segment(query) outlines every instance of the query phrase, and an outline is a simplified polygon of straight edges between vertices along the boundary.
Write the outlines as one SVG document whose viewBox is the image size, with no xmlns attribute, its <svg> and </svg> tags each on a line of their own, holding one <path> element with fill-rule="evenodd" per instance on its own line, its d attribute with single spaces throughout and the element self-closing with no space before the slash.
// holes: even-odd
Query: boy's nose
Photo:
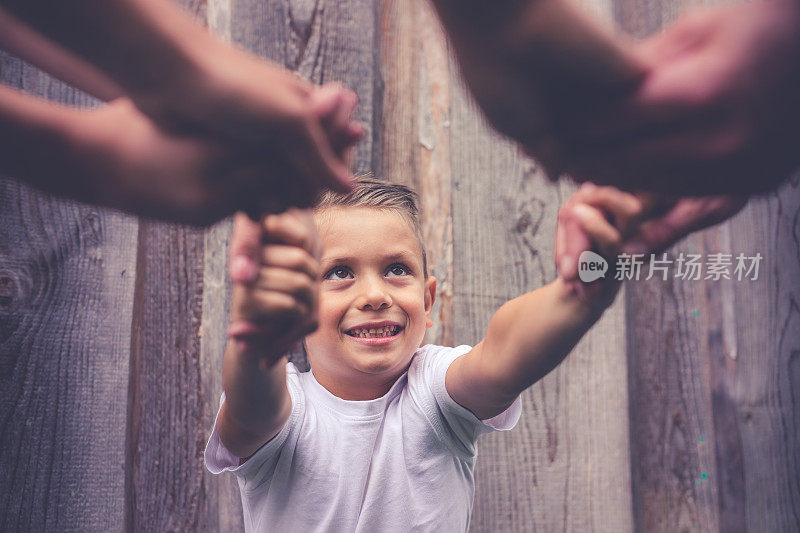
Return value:
<svg viewBox="0 0 800 533">
<path fill-rule="evenodd" d="M 383 283 L 377 280 L 364 280 L 362 287 L 362 294 L 360 295 L 358 307 L 362 309 L 368 308 L 374 310 L 382 309 L 390 307 L 393 303 L 390 295 L 386 289 Z"/>
</svg>

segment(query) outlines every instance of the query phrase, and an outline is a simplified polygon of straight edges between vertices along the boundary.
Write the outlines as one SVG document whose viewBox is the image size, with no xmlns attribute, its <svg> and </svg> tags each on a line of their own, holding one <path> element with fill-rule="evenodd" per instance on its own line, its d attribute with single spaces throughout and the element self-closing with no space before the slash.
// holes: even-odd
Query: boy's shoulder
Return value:
<svg viewBox="0 0 800 533">
<path fill-rule="evenodd" d="M 413 357 L 409 369 L 409 375 L 413 370 L 419 372 L 424 372 L 437 369 L 441 370 L 441 366 L 447 367 L 453 361 L 471 350 L 473 346 L 465 345 L 461 345 L 454 347 L 441 346 L 432 344 L 428 344 L 419 348 Z"/>
</svg>

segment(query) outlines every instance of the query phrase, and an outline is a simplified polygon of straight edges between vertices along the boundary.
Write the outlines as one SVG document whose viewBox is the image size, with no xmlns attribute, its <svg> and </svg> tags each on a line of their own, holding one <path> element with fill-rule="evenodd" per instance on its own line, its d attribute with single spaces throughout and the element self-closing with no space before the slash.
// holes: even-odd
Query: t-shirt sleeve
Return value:
<svg viewBox="0 0 800 533">
<path fill-rule="evenodd" d="M 204 454 L 206 468 L 213 474 L 217 474 L 227 471 L 231 472 L 242 478 L 249 483 L 257 483 L 266 464 L 279 453 L 292 431 L 297 425 L 302 416 L 305 404 L 302 390 L 295 375 L 287 369 L 287 387 L 289 391 L 292 403 L 292 407 L 290 415 L 280 432 L 257 450 L 255 454 L 240 465 L 240 458 L 228 450 L 220 439 L 217 427 L 218 412 Z M 224 402 L 225 396 L 223 391 L 220 400 L 220 409 Z"/>
<path fill-rule="evenodd" d="M 429 400 L 423 397 L 419 400 L 438 435 L 458 453 L 468 456 L 474 456 L 476 452 L 476 443 L 479 435 L 493 431 L 507 431 L 515 426 L 521 415 L 521 401 L 519 397 L 503 412 L 487 420 L 480 420 L 468 409 L 459 404 L 451 397 L 446 388 L 445 379 L 447 369 L 454 360 L 470 351 L 472 347 L 464 345 L 453 348 L 449 348 L 429 345 L 421 349 L 414 369 L 417 394 L 429 394 Z"/>
</svg>

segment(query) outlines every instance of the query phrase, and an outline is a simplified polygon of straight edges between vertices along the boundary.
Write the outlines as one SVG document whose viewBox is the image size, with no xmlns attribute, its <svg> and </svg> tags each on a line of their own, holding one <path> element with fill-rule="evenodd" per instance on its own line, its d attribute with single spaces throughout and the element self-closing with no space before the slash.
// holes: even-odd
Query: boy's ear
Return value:
<svg viewBox="0 0 800 533">
<path fill-rule="evenodd" d="M 434 276 L 430 276 L 425 283 L 424 293 L 426 322 L 426 328 L 432 327 L 433 323 L 431 315 L 434 302 L 435 302 L 437 281 Z"/>
</svg>

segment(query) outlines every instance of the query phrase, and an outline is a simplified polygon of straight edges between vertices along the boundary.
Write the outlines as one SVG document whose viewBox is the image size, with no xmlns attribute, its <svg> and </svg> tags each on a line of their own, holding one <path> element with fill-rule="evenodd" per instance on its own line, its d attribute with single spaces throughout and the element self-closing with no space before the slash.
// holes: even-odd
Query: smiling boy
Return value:
<svg viewBox="0 0 800 533">
<path fill-rule="evenodd" d="M 225 396 L 206 450 L 206 463 L 211 472 L 233 471 L 239 479 L 247 531 L 464 531 L 468 528 L 474 489 L 473 475 L 477 437 L 483 432 L 512 429 L 521 413 L 519 394 L 558 364 L 614 298 L 614 281 L 599 282 L 586 292 L 560 279 L 503 305 L 493 317 L 484 340 L 474 347 L 420 346 L 426 329 L 432 325 L 431 312 L 436 293 L 436 280 L 428 274 L 414 194 L 405 187 L 363 178 L 349 195 L 327 194 L 314 210 L 314 220 L 299 210 L 265 218 L 262 263 L 257 282 L 233 287 L 231 341 L 226 351 L 223 372 Z M 621 236 L 597 208 L 582 204 L 574 219 L 599 250 L 611 253 Z M 633 218 L 641 207 L 633 196 L 616 191 L 606 206 L 620 220 Z M 282 356 L 293 343 L 316 328 L 304 341 L 311 372 L 300 372 Z M 321 260 L 315 235 L 314 222 L 322 242 Z M 235 231 L 252 222 L 240 216 Z"/>
</svg>

